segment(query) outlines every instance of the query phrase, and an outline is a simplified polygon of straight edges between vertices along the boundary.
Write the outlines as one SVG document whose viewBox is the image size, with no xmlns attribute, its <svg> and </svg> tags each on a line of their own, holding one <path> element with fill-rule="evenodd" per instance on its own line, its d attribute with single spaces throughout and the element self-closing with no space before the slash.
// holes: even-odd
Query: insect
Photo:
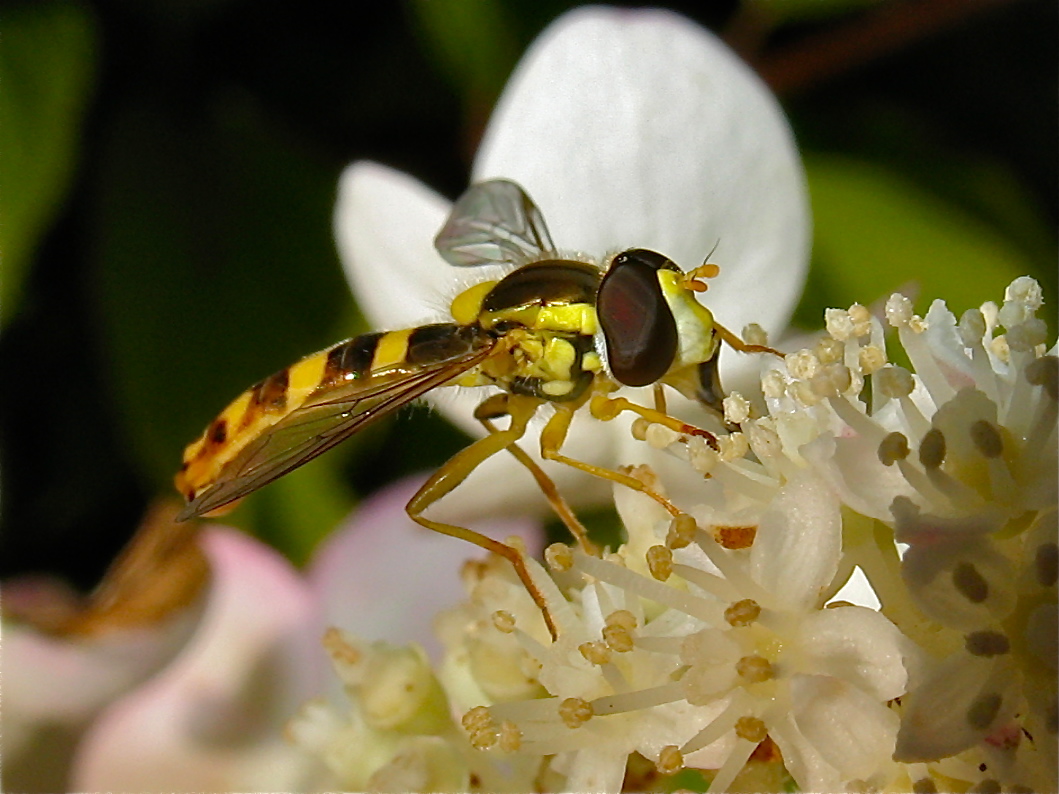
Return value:
<svg viewBox="0 0 1059 794">
<path fill-rule="evenodd" d="M 718 324 L 694 295 L 706 288 L 700 279 L 716 274 L 716 265 L 704 265 L 686 273 L 661 253 L 639 248 L 615 254 L 603 266 L 558 255 L 539 209 L 520 186 L 506 179 L 476 183 L 458 200 L 434 243 L 442 258 L 455 266 L 507 265 L 510 273 L 465 289 L 451 303 L 452 321 L 358 336 L 304 358 L 244 391 L 186 448 L 175 486 L 188 499 L 179 521 L 217 511 L 314 458 L 369 424 L 436 388 L 447 385 L 500 387 L 474 411 L 488 433 L 462 450 L 429 478 L 406 507 L 411 518 L 425 527 L 469 541 L 507 558 L 539 605 L 554 636 L 555 628 L 518 550 L 466 528 L 429 519 L 423 513 L 492 455 L 508 449 L 528 468 L 559 515 L 587 549 L 591 547 L 583 528 L 548 477 L 517 443 L 541 405 L 554 406 L 539 438 L 542 456 L 649 493 L 676 516 L 680 511 L 628 474 L 569 458 L 561 450 L 574 414 L 585 405 L 595 417 L 607 421 L 626 411 L 716 444 L 715 436 L 666 414 L 662 386 L 667 385 L 719 413 L 722 394 L 718 378 L 718 348 L 722 340 L 742 352 L 775 352 L 769 348 L 745 343 Z M 642 406 L 614 394 L 621 386 L 655 386 L 655 407 Z M 509 423 L 502 430 L 494 421 L 505 416 Z"/>
</svg>

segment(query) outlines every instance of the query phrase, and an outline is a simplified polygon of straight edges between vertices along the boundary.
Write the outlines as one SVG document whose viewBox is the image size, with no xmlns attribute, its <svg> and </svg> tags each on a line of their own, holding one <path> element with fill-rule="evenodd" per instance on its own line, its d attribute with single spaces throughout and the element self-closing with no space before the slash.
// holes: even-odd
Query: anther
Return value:
<svg viewBox="0 0 1059 794">
<path fill-rule="evenodd" d="M 515 723 L 509 720 L 505 720 L 499 725 L 498 740 L 498 745 L 500 750 L 510 753 L 516 752 L 521 748 L 522 733 Z"/>
<path fill-rule="evenodd" d="M 578 650 L 586 660 L 595 665 L 602 665 L 610 661 L 612 653 L 611 649 L 605 642 L 599 641 L 589 641 L 578 646 Z"/>
<path fill-rule="evenodd" d="M 1002 701 L 1000 694 L 996 693 L 983 693 L 978 696 L 967 710 L 966 719 L 969 725 L 976 730 L 987 730 L 992 724 L 999 712 Z"/>
<path fill-rule="evenodd" d="M 987 329 L 985 318 L 980 309 L 968 309 L 961 317 L 958 324 L 958 331 L 963 345 L 970 348 L 981 344 Z"/>
<path fill-rule="evenodd" d="M 768 335 L 764 328 L 757 323 L 748 323 L 743 327 L 741 336 L 744 342 L 750 345 L 768 346 Z"/>
<path fill-rule="evenodd" d="M 623 626 L 619 625 L 608 625 L 603 628 L 602 633 L 603 639 L 608 648 L 617 653 L 626 653 L 632 651 L 634 647 L 634 642 L 631 632 Z"/>
<path fill-rule="evenodd" d="M 999 458 L 1003 451 L 1003 439 L 996 426 L 986 420 L 977 420 L 970 426 L 970 436 L 975 446 L 982 455 L 987 458 Z"/>
<path fill-rule="evenodd" d="M 761 608 L 759 604 L 752 599 L 745 599 L 729 604 L 724 613 L 724 617 L 727 623 L 732 626 L 744 626 L 749 625 L 758 619 L 761 612 Z"/>
<path fill-rule="evenodd" d="M 767 736 L 768 732 L 766 724 L 757 717 L 749 716 L 743 716 L 738 719 L 735 726 L 735 732 L 738 737 L 756 744 L 764 741 Z"/>
<path fill-rule="evenodd" d="M 898 461 L 906 459 L 910 453 L 910 449 L 908 441 L 905 435 L 899 432 L 890 432 L 883 440 L 880 444 L 878 450 L 878 456 L 880 461 L 886 466 L 890 466 Z"/>
<path fill-rule="evenodd" d="M 605 625 L 623 628 L 628 631 L 634 630 L 637 626 L 637 621 L 633 613 L 625 609 L 621 609 L 611 612 L 605 619 Z"/>
<path fill-rule="evenodd" d="M 546 548 L 544 554 L 545 560 L 549 566 L 553 571 L 560 572 L 567 571 L 571 569 L 573 565 L 573 553 L 571 548 L 567 545 L 560 543 L 553 543 Z"/>
<path fill-rule="evenodd" d="M 683 755 L 676 745 L 667 745 L 660 751 L 658 760 L 656 767 L 659 773 L 665 775 L 671 775 L 684 769 L 684 760 Z"/>
<path fill-rule="evenodd" d="M 982 780 L 967 790 L 967 794 L 1001 794 L 1002 788 L 998 780 L 987 778 Z"/>
<path fill-rule="evenodd" d="M 656 580 L 664 582 L 672 575 L 673 559 L 672 550 L 666 546 L 662 545 L 655 545 L 648 549 L 645 556 L 649 571 Z"/>
<path fill-rule="evenodd" d="M 563 700 L 559 707 L 559 715 L 564 724 L 571 729 L 576 729 L 588 721 L 593 715 L 593 709 L 591 703 L 581 698 L 575 697 L 571 697 Z"/>
<path fill-rule="evenodd" d="M 913 794 L 937 794 L 938 789 L 934 780 L 928 777 L 920 778 L 913 782 L 912 787 Z"/>
<path fill-rule="evenodd" d="M 1046 542 L 1038 546 L 1035 555 L 1035 571 L 1037 582 L 1043 587 L 1049 587 L 1054 586 L 1059 578 L 1059 546 L 1054 542 Z"/>
<path fill-rule="evenodd" d="M 987 599 L 989 594 L 989 584 L 977 569 L 974 564 L 966 561 L 960 563 L 953 569 L 952 576 L 953 583 L 957 590 L 962 595 L 969 601 L 976 604 L 981 603 Z"/>
<path fill-rule="evenodd" d="M 747 421 L 750 417 L 750 404 L 746 399 L 736 392 L 732 392 L 724 399 L 722 403 L 725 421 L 737 425 Z"/>
<path fill-rule="evenodd" d="M 683 513 L 673 518 L 671 522 L 666 536 L 665 545 L 670 549 L 674 550 L 686 547 L 693 541 L 697 528 L 697 523 L 691 515 Z"/>
<path fill-rule="evenodd" d="M 1042 386 L 1046 394 L 1054 401 L 1059 400 L 1059 357 L 1052 355 L 1047 355 L 1036 359 L 1025 368 L 1025 374 L 1028 381 L 1034 386 Z"/>
<path fill-rule="evenodd" d="M 916 383 L 910 371 L 901 366 L 886 366 L 874 373 L 873 384 L 884 396 L 892 398 L 902 398 L 911 394 Z"/>
<path fill-rule="evenodd" d="M 738 550 L 750 548 L 753 544 L 757 530 L 757 526 L 749 525 L 747 526 L 714 526 L 712 534 L 715 540 L 721 547 L 731 550 Z"/>
<path fill-rule="evenodd" d="M 509 634 L 513 632 L 515 628 L 515 618 L 509 611 L 503 610 L 498 610 L 492 613 L 492 621 L 494 626 L 502 633 Z"/>
<path fill-rule="evenodd" d="M 946 454 L 946 441 L 943 432 L 936 428 L 932 428 L 922 438 L 919 448 L 919 460 L 926 469 L 937 469 L 942 465 Z"/>
<path fill-rule="evenodd" d="M 987 630 L 981 630 L 969 633 L 965 637 L 965 649 L 972 655 L 985 658 L 1006 654 L 1010 649 L 1010 643 L 1006 635 L 997 631 Z"/>
<path fill-rule="evenodd" d="M 735 665 L 737 674 L 748 683 L 760 683 L 774 678 L 774 672 L 771 663 L 763 657 L 758 655 L 748 655 L 739 659 Z"/>
<path fill-rule="evenodd" d="M 844 344 L 838 340 L 832 337 L 823 337 L 817 342 L 813 352 L 821 364 L 829 364 L 842 362 L 844 358 L 845 348 Z"/>
<path fill-rule="evenodd" d="M 863 375 L 873 374 L 883 368 L 886 363 L 886 355 L 884 349 L 876 345 L 867 345 L 858 352 L 858 365 Z"/>
</svg>

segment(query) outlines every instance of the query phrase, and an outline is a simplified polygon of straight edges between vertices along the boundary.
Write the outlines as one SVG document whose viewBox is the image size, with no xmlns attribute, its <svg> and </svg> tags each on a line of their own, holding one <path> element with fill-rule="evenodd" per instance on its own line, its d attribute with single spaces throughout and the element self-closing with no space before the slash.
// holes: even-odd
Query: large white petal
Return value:
<svg viewBox="0 0 1059 794">
<path fill-rule="evenodd" d="M 343 266 L 360 308 L 373 327 L 380 330 L 401 329 L 447 317 L 447 302 L 455 295 L 459 271 L 443 261 L 433 248 L 433 239 L 450 208 L 447 201 L 414 178 L 388 167 L 367 161 L 358 161 L 346 168 L 340 179 L 334 219 L 336 240 Z"/>
<path fill-rule="evenodd" d="M 106 710 L 85 737 L 74 769 L 73 790 L 170 791 L 293 790 L 301 785 L 308 760 L 283 740 L 282 728 L 287 719 L 316 688 L 323 669 L 323 655 L 309 635 L 315 607 L 306 584 L 280 555 L 240 533 L 215 528 L 204 533 L 203 542 L 213 576 L 208 604 L 197 632 L 174 661 L 159 675 Z"/>
<path fill-rule="evenodd" d="M 628 11 L 591 7 L 567 13 L 544 32 L 525 55 L 495 109 L 472 172 L 474 180 L 505 176 L 521 183 L 538 202 L 557 245 L 596 256 L 630 247 L 656 248 L 686 268 L 696 266 L 717 245 L 712 260 L 722 265 L 722 274 L 711 286 L 707 301 L 722 322 L 738 331 L 752 320 L 774 333 L 783 327 L 802 287 L 807 262 L 810 224 L 805 179 L 790 130 L 776 100 L 750 69 L 715 36 L 678 15 L 662 11 Z"/>
</svg>

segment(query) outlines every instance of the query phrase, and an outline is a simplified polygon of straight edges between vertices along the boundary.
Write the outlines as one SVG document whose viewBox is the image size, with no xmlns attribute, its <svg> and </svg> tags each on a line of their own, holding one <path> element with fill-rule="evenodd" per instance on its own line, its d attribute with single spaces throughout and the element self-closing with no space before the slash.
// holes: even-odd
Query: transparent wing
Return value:
<svg viewBox="0 0 1059 794">
<path fill-rule="evenodd" d="M 533 201 L 519 185 L 509 180 L 495 179 L 472 185 L 456 202 L 445 224 L 435 239 L 435 246 L 445 261 L 457 266 L 474 266 L 486 264 L 520 264 L 554 251 L 554 246 L 540 211 Z"/>
<path fill-rule="evenodd" d="M 247 495 L 330 449 L 370 423 L 393 412 L 434 388 L 443 385 L 484 360 L 494 348 L 492 343 L 474 350 L 465 357 L 407 371 L 380 374 L 359 382 L 355 381 L 321 392 L 248 443 L 221 471 L 215 482 L 190 501 L 176 519 L 181 521 L 210 512 Z"/>
</svg>

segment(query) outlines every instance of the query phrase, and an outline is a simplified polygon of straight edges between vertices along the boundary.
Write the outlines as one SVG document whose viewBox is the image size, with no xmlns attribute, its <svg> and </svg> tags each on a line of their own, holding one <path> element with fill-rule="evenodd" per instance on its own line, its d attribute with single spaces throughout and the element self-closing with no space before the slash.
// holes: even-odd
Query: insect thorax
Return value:
<svg viewBox="0 0 1059 794">
<path fill-rule="evenodd" d="M 499 281 L 476 285 L 462 293 L 453 301 L 453 315 L 459 320 L 473 322 L 503 341 L 503 352 L 490 357 L 464 383 L 468 385 L 495 384 L 508 391 L 551 401 L 566 401 L 580 397 L 603 367 L 592 340 L 599 328 L 595 308 L 595 297 L 601 275 L 595 265 L 565 260 L 545 260 L 525 265 Z"/>
</svg>

